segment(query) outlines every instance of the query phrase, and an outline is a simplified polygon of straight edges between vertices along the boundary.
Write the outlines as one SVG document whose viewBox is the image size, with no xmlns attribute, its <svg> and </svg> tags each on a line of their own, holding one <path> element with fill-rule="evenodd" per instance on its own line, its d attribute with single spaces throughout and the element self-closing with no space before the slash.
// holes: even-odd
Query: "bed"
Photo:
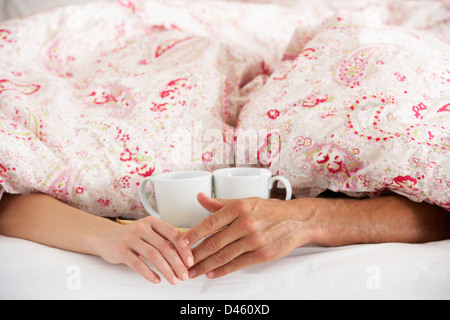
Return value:
<svg viewBox="0 0 450 320">
<path fill-rule="evenodd" d="M 290 179 L 295 197 L 320 196 L 329 191 L 352 197 L 373 197 L 391 191 L 418 202 L 428 202 L 450 210 L 450 126 L 450 8 L 445 1 L 304 1 L 300 0 L 258 1 L 153 1 L 149 0 L 77 1 L 46 1 L 2 0 L 0 30 L 0 192 L 20 193 L 39 192 L 49 194 L 71 205 L 108 218 L 139 219 L 147 214 L 137 198 L 139 180 L 147 176 L 173 170 L 212 170 L 232 165 L 259 165 Z M 253 266 L 214 281 L 203 277 L 174 286 L 164 283 L 153 287 L 125 266 L 110 265 L 99 258 L 65 251 L 0 235 L 0 299 L 197 299 L 201 300 L 288 299 L 450 299 L 450 240 L 420 244 L 391 243 L 327 248 L 308 246 L 296 249 L 287 257 L 267 264 Z M 250 142 L 242 154 L 234 155 L 229 145 L 242 136 Z M 176 161 L 187 153 L 181 140 L 191 133 L 186 161 Z"/>
</svg>

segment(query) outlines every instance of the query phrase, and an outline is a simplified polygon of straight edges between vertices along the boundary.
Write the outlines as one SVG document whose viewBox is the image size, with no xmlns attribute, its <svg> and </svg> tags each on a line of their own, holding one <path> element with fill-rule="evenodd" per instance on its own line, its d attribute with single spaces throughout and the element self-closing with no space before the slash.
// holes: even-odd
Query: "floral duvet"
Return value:
<svg viewBox="0 0 450 320">
<path fill-rule="evenodd" d="M 145 177 L 172 170 L 213 170 L 224 166 L 243 165 L 263 166 L 290 179 L 296 197 L 315 196 L 328 189 L 356 196 L 375 196 L 387 191 L 400 194 L 414 201 L 426 201 L 450 210 L 450 18 L 450 8 L 442 1 L 357 1 L 185 1 L 119 0 L 59 8 L 19 20 L 5 21 L 0 27 L 0 193 L 46 193 L 66 203 L 97 215 L 135 219 L 146 215 L 138 196 L 139 183 Z"/>
</svg>

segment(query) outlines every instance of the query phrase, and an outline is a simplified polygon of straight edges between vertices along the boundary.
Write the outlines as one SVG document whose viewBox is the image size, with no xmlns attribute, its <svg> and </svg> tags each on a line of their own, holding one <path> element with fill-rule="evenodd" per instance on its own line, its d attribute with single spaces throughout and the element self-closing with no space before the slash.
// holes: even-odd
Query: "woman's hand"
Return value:
<svg viewBox="0 0 450 320">
<path fill-rule="evenodd" d="M 190 277 L 194 278 L 204 274 L 209 278 L 218 278 L 250 265 L 262 263 L 281 258 L 287 255 L 294 249 L 309 242 L 310 240 L 307 226 L 314 215 L 306 210 L 304 214 L 300 216 L 288 202 L 274 199 L 267 200 L 256 198 L 233 200 L 214 199 L 200 193 L 197 200 L 209 211 L 213 213 L 187 232 L 179 241 L 180 247 L 186 248 L 207 237 L 193 249 L 195 265 L 189 272 Z"/>
<path fill-rule="evenodd" d="M 160 283 L 160 278 L 143 260 L 150 262 L 170 283 L 175 284 L 180 279 L 185 281 L 188 277 L 188 267 L 193 266 L 193 257 L 190 249 L 181 249 L 178 245 L 178 241 L 182 235 L 176 228 L 154 217 L 145 218 L 126 226 L 118 224 L 108 219 L 93 215 L 65 204 L 47 195 L 37 193 L 26 195 L 4 195 L 0 204 L 0 234 L 24 239 L 66 250 L 99 256 L 108 262 L 116 264 L 123 263 L 129 266 L 150 281 L 154 283 Z"/>
<path fill-rule="evenodd" d="M 115 264 L 124 263 L 150 281 L 156 284 L 161 281 L 160 277 L 143 261 L 146 260 L 152 264 L 167 280 L 170 284 L 177 284 L 179 279 L 184 281 L 188 279 L 188 267 L 193 266 L 193 259 L 191 249 L 180 249 L 178 242 L 182 235 L 178 229 L 155 217 L 148 217 L 127 225 L 114 225 L 114 227 L 104 233 L 97 244 L 98 255 L 108 262 Z"/>
</svg>

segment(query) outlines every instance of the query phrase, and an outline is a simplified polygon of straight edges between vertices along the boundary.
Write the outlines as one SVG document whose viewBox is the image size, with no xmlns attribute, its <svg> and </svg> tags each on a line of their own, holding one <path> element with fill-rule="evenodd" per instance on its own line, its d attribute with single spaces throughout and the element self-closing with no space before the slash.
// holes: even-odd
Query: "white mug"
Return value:
<svg viewBox="0 0 450 320">
<path fill-rule="evenodd" d="M 269 199 L 273 185 L 276 181 L 280 181 L 284 186 L 286 190 L 286 195 L 285 200 L 290 200 L 292 197 L 292 188 L 290 182 L 285 177 L 279 176 L 272 177 L 272 173 L 267 169 L 248 167 L 236 167 L 232 168 L 219 169 L 213 172 L 214 188 L 216 198 L 229 199 L 234 199 L 254 197 L 259 197 L 265 199 Z"/>
<path fill-rule="evenodd" d="M 180 171 L 160 174 L 152 177 L 145 178 L 141 183 L 139 189 L 139 194 L 143 205 L 149 214 L 157 217 L 174 226 L 181 228 L 191 228 L 203 219 L 207 217 L 210 213 L 200 205 L 197 199 L 198 193 L 202 192 L 210 196 L 212 195 L 212 173 L 205 171 Z M 158 207 L 158 213 L 149 203 L 148 199 L 147 184 L 153 182 L 157 209 Z"/>
</svg>

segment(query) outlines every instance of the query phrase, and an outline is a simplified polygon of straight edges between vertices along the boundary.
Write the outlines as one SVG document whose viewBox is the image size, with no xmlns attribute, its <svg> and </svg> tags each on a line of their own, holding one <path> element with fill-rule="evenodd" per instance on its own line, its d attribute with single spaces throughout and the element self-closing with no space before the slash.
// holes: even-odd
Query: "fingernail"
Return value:
<svg viewBox="0 0 450 320">
<path fill-rule="evenodd" d="M 175 275 L 172 279 L 172 284 L 175 285 L 178 283 L 178 279 Z"/>
<path fill-rule="evenodd" d="M 188 273 L 184 273 L 186 274 L 183 274 L 182 279 L 182 281 L 186 281 L 190 278 L 189 277 Z"/>
<path fill-rule="evenodd" d="M 209 278 L 213 278 L 214 276 L 214 271 L 209 271 L 211 272 L 206 273 L 206 276 Z"/>
<path fill-rule="evenodd" d="M 187 260 L 187 266 L 190 267 L 194 265 L 194 262 L 192 257 L 188 257 Z"/>
<path fill-rule="evenodd" d="M 190 269 L 192 270 L 189 270 L 189 276 L 190 278 L 194 278 L 196 273 L 194 269 Z"/>
</svg>

